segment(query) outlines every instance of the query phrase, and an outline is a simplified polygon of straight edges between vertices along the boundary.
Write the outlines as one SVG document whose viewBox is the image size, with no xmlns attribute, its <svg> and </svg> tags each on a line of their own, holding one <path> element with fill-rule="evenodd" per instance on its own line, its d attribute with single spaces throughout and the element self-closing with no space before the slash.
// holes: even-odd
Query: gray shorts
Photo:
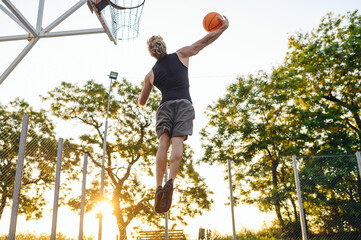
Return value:
<svg viewBox="0 0 361 240">
<path fill-rule="evenodd" d="M 167 130 L 170 135 L 170 137 L 174 137 L 185 136 L 192 135 L 193 131 L 193 120 L 195 117 L 195 112 L 193 106 L 189 100 L 182 99 L 167 101 L 160 105 L 157 111 L 156 116 L 156 130 L 158 138 Z"/>
</svg>

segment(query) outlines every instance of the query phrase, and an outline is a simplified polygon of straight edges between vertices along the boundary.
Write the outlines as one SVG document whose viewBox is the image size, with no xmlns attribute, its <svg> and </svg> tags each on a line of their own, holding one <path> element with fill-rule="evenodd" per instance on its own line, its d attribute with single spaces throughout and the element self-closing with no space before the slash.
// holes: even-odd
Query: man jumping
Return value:
<svg viewBox="0 0 361 240">
<path fill-rule="evenodd" d="M 184 47 L 173 53 L 167 55 L 166 45 L 161 36 L 152 36 L 147 42 L 149 51 L 151 56 L 157 59 L 157 61 L 149 73 L 145 76 L 143 89 L 140 94 L 136 99 L 136 103 L 140 106 L 144 107 L 154 85 L 161 91 L 162 99 L 156 114 L 156 132 L 159 139 L 159 145 L 156 157 L 156 177 L 155 210 L 158 213 L 167 212 L 171 206 L 172 202 L 173 186 L 174 181 L 183 156 L 183 142 L 187 139 L 188 135 L 192 135 L 193 131 L 193 121 L 195 114 L 189 90 L 189 83 L 188 72 L 189 58 L 196 55 L 207 46 L 212 43 L 229 27 L 229 20 L 225 17 L 220 19 L 223 25 L 218 29 L 209 33 L 206 36 L 189 46 Z M 162 188 L 163 178 L 166 170 L 167 156 L 168 151 L 171 144 L 172 144 L 169 179 Z"/>
</svg>

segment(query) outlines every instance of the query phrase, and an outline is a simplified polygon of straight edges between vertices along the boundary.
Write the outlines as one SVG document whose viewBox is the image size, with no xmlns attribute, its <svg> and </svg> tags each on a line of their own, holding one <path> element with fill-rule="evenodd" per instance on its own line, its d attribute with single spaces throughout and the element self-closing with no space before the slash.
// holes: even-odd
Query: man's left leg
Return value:
<svg viewBox="0 0 361 240">
<path fill-rule="evenodd" d="M 169 179 L 165 184 L 163 188 L 163 194 L 162 199 L 160 203 L 160 206 L 163 211 L 168 211 L 171 206 L 172 202 L 173 186 L 174 181 L 178 171 L 183 155 L 183 143 L 186 137 L 187 136 L 183 136 L 179 137 L 173 137 L 172 140 L 172 150 L 170 158 L 170 170 Z"/>
<path fill-rule="evenodd" d="M 170 170 L 169 179 L 174 181 L 174 180 L 176 177 L 180 164 L 182 160 L 183 154 L 183 143 L 186 137 L 187 136 L 182 136 L 180 137 L 173 137 L 171 141 L 172 141 L 172 149 L 170 159 Z"/>
</svg>

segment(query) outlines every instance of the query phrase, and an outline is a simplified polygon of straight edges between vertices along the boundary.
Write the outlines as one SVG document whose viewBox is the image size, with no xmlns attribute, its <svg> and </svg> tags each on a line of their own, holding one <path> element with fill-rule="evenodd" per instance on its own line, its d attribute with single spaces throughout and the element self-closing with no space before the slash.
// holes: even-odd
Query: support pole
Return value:
<svg viewBox="0 0 361 240">
<path fill-rule="evenodd" d="M 62 160 L 63 143 L 63 139 L 59 137 L 58 144 L 57 156 L 56 173 L 55 186 L 54 195 L 53 210 L 52 223 L 51 240 L 55 240 L 56 238 L 57 219 L 58 213 L 58 201 L 59 197 L 60 181 L 61 168 Z"/>
<path fill-rule="evenodd" d="M 105 172 L 105 158 L 106 152 L 107 138 L 108 118 L 109 109 L 110 101 L 111 90 L 112 84 L 112 80 L 110 77 L 110 82 L 108 98 L 107 107 L 106 117 L 105 124 L 105 129 L 104 133 L 103 146 L 102 166 L 101 173 L 101 180 L 100 197 L 100 201 L 103 201 L 104 184 Z M 102 214 L 103 213 L 99 214 L 99 223 L 98 236 L 98 240 L 101 240 L 102 238 Z"/>
<path fill-rule="evenodd" d="M 40 39 L 37 37 L 31 40 L 23 50 L 15 59 L 4 72 L 0 77 L 0 86 L 2 83 L 6 78 L 20 62 L 27 54 L 37 42 Z"/>
<path fill-rule="evenodd" d="M 10 0 L 2 0 L 2 1 L 8 8 L 13 14 L 21 23 L 20 26 L 24 26 L 27 30 L 30 33 L 35 37 L 39 36 L 38 35 L 38 34 L 34 28 L 29 22 L 21 13 L 12 3 Z"/>
<path fill-rule="evenodd" d="M 230 194 L 231 200 L 231 206 L 232 222 L 233 236 L 233 240 L 237 240 L 236 233 L 235 225 L 234 208 L 233 190 L 232 180 L 231 167 L 231 162 L 232 161 L 228 160 L 228 165 L 229 181 Z"/>
<path fill-rule="evenodd" d="M 79 240 L 82 240 L 83 238 L 83 230 L 84 216 L 85 198 L 86 182 L 87 166 L 87 162 L 88 154 L 84 154 L 83 173 L 82 187 L 81 202 L 80 216 L 79 233 Z"/>
<path fill-rule="evenodd" d="M 16 170 L 16 174 L 14 186 L 13 196 L 12 209 L 10 223 L 10 227 L 9 231 L 8 240 L 15 240 L 16 227 L 19 203 L 21 185 L 23 169 L 25 153 L 26 141 L 28 128 L 29 118 L 29 114 L 24 114 L 23 117 L 22 124 L 22 128 L 19 146 L 17 165 Z"/>
<path fill-rule="evenodd" d="M 1 4 L 0 5 L 0 10 L 1 10 L 6 14 L 15 22 L 27 32 L 29 32 L 27 28 L 22 24 L 16 16 L 15 16 Z"/>
<path fill-rule="evenodd" d="M 300 215 L 301 226 L 302 234 L 302 239 L 304 240 L 308 240 L 306 225 L 306 223 L 303 206 L 302 199 L 300 183 L 299 179 L 299 175 L 297 165 L 297 160 L 295 155 L 292 156 L 294 171 L 295 181 L 297 194 L 298 196 L 299 207 Z"/>
<path fill-rule="evenodd" d="M 168 228 L 168 212 L 169 211 L 165 212 L 165 240 L 168 240 L 169 239 Z M 166 164 L 165 178 L 165 182 L 169 181 L 168 180 L 168 161 Z"/>
<path fill-rule="evenodd" d="M 63 14 L 54 21 L 52 23 L 42 30 L 42 33 L 47 33 L 49 32 L 61 23 L 71 15 L 83 5 L 86 3 L 86 0 L 81 0 L 73 6 Z"/>
<path fill-rule="evenodd" d="M 37 19 L 36 32 L 39 33 L 40 33 L 42 26 L 43 18 L 44 8 L 45 0 L 39 0 L 38 15 Z"/>
<path fill-rule="evenodd" d="M 360 152 L 356 152 L 356 157 L 358 165 L 358 167 L 360 178 L 361 180 L 361 156 Z"/>
</svg>

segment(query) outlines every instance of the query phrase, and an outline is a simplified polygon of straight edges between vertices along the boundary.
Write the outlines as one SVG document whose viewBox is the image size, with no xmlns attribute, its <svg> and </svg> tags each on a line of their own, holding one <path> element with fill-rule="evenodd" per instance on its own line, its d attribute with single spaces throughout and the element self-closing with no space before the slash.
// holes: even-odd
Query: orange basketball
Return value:
<svg viewBox="0 0 361 240">
<path fill-rule="evenodd" d="M 222 26 L 222 22 L 220 21 L 218 17 L 222 17 L 219 13 L 215 12 L 210 12 L 204 17 L 203 21 L 203 25 L 204 29 L 208 32 L 211 32 L 221 27 Z"/>
</svg>

